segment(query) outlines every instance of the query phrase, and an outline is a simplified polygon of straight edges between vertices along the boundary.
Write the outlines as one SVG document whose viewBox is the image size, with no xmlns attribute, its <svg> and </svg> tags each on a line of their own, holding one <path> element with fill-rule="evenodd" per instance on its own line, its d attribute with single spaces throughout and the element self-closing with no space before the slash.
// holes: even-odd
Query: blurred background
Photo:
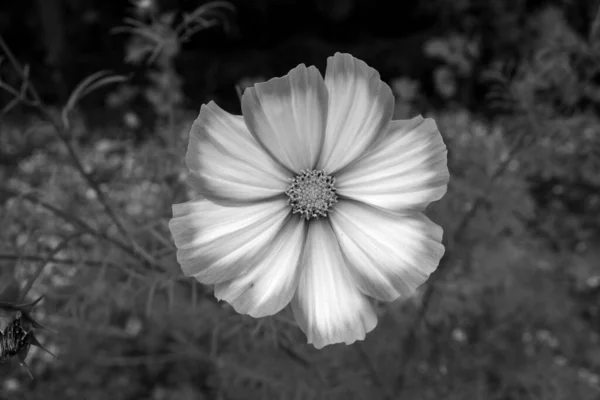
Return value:
<svg viewBox="0 0 600 400">
<path fill-rule="evenodd" d="M 404 0 L 247 0 L 207 2 L 199 0 L 23 0 L 0 2 L 0 284 L 31 285 L 27 300 L 45 294 L 45 300 L 33 310 L 35 318 L 58 333 L 36 331 L 37 339 L 59 357 L 55 358 L 34 346 L 26 358 L 35 381 L 12 358 L 0 372 L 0 399 L 180 400 L 197 399 L 493 399 L 600 400 L 600 2 L 596 0 Z M 172 205 L 194 196 L 185 183 L 184 157 L 189 129 L 202 103 L 214 100 L 229 112 L 240 113 L 239 95 L 247 86 L 284 74 L 301 62 L 325 70 L 326 58 L 338 51 L 350 53 L 377 69 L 396 95 L 395 118 L 434 116 L 447 145 L 451 180 L 446 196 L 426 211 L 443 229 L 447 253 L 438 270 L 413 299 L 378 305 L 379 325 L 362 343 L 314 349 L 297 327 L 289 311 L 258 320 L 236 314 L 231 307 L 214 299 L 211 289 L 181 276 L 167 225 Z"/>
</svg>

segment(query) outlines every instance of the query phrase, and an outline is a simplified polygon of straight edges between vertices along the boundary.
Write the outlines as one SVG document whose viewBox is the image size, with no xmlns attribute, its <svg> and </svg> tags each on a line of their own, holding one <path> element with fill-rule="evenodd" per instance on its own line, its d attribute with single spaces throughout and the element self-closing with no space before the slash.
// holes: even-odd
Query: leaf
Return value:
<svg viewBox="0 0 600 400">
<path fill-rule="evenodd" d="M 35 346 L 43 350 L 55 358 L 57 358 L 57 356 L 41 344 L 38 339 L 37 339 L 33 333 L 30 333 L 29 340 L 30 344 Z"/>
<path fill-rule="evenodd" d="M 99 71 L 87 77 L 76 86 L 63 109 L 61 116 L 62 115 L 63 124 L 68 128 L 68 115 L 83 98 L 94 91 L 104 86 L 115 83 L 120 83 L 126 81 L 127 77 L 120 75 L 114 75 L 107 71 Z"/>
</svg>

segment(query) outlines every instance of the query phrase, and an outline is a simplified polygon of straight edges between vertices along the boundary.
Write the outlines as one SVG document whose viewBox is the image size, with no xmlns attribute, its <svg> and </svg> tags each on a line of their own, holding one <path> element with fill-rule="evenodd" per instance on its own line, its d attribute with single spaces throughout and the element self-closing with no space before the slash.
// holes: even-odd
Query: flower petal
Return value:
<svg viewBox="0 0 600 400">
<path fill-rule="evenodd" d="M 177 258 L 185 275 L 194 277 L 202 283 L 211 284 L 227 281 L 235 278 L 257 265 L 267 247 L 284 224 L 291 211 L 284 199 L 237 207 L 225 207 L 204 199 L 173 205 L 173 219 L 168 224 L 177 247 Z"/>
<path fill-rule="evenodd" d="M 308 67 L 302 64 L 292 70 L 284 77 L 272 79 L 264 83 L 258 83 L 254 87 L 246 89 L 241 100 L 242 112 L 247 125 L 253 135 L 273 157 L 291 172 L 299 173 L 303 169 L 311 169 L 315 166 L 322 148 L 324 138 L 327 113 L 327 91 L 320 73 L 314 66 Z"/>
<path fill-rule="evenodd" d="M 384 301 L 392 301 L 400 297 L 410 296 L 429 276 L 437 267 L 444 252 L 444 247 L 441 243 L 443 230 L 422 214 L 408 215 L 393 214 L 358 202 L 342 201 L 336 204 L 335 212 L 331 214 L 331 225 L 336 235 L 345 258 L 350 266 L 360 290 L 368 295 Z"/>
<path fill-rule="evenodd" d="M 303 268 L 296 295 L 292 301 L 292 308 L 296 319 L 300 327 L 306 334 L 309 342 L 319 349 L 330 344 L 342 342 L 349 344 L 365 338 L 366 333 L 370 332 L 377 325 L 377 318 L 368 300 L 358 289 L 350 272 L 345 264 L 343 257 L 335 236 L 327 220 L 318 219 L 310 221 L 306 247 L 302 263 Z"/>
<path fill-rule="evenodd" d="M 213 101 L 202 106 L 199 116 L 192 126 L 186 160 L 187 166 L 191 171 L 190 180 L 192 184 L 203 196 L 215 201 L 237 204 L 270 198 L 282 193 L 289 184 L 289 174 L 266 153 L 249 132 L 242 117 L 233 115 L 218 107 Z"/>
<path fill-rule="evenodd" d="M 446 193 L 449 176 L 447 165 L 447 150 L 434 120 L 417 117 L 410 120 L 392 121 L 389 133 L 381 143 L 371 152 L 336 175 L 336 187 L 339 195 L 364 202 L 377 207 L 397 212 L 407 212 L 422 211 L 431 202 L 439 199 Z"/>
<path fill-rule="evenodd" d="M 256 318 L 275 314 L 283 309 L 291 300 L 297 288 L 300 269 L 298 265 L 305 242 L 307 224 L 305 220 L 292 216 L 276 235 L 269 245 L 263 256 L 252 269 L 240 277 L 215 285 L 215 297 L 220 300 L 224 300 L 230 303 L 238 313 L 248 314 Z"/>
<path fill-rule="evenodd" d="M 326 134 L 322 153 L 317 168 L 332 174 L 344 167 L 359 156 L 386 133 L 393 114 L 394 104 L 394 98 L 391 89 L 381 80 L 377 71 L 369 67 L 366 63 L 347 54 L 337 53 L 328 59 L 325 81 L 329 95 L 329 105 Z"/>
</svg>

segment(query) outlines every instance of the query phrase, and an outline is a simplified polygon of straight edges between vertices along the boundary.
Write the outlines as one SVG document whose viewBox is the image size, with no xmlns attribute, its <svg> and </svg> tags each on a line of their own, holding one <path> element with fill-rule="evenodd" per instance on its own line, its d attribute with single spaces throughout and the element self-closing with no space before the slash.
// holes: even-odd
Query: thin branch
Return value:
<svg viewBox="0 0 600 400">
<path fill-rule="evenodd" d="M 180 361 L 188 356 L 183 353 L 176 354 L 172 353 L 170 354 L 154 354 L 138 356 L 106 357 L 101 356 L 93 358 L 93 363 L 99 366 L 110 367 L 118 366 L 123 367 L 129 367 L 147 365 L 153 365 L 165 363 L 170 363 Z"/>
<path fill-rule="evenodd" d="M 78 233 L 69 236 L 63 240 L 41 261 L 32 277 L 29 280 L 26 285 L 21 292 L 20 297 L 17 303 L 22 303 L 29 291 L 32 287 L 35 282 L 39 277 L 45 267 L 49 264 L 51 259 L 68 245 L 70 241 L 80 236 L 82 234 L 78 232 Z"/>
<path fill-rule="evenodd" d="M 119 339 L 130 339 L 132 336 L 125 329 L 119 328 L 113 326 L 101 325 L 97 323 L 89 323 L 85 321 L 73 318 L 68 318 L 57 315 L 54 315 L 49 318 L 53 326 L 59 325 L 62 331 L 69 328 L 76 329 L 79 333 L 83 333 L 89 336 L 102 336 L 112 339 L 110 340 Z"/>
<path fill-rule="evenodd" d="M 27 80 L 29 78 L 25 72 L 26 70 L 21 67 L 16 56 L 12 52 L 9 47 L 6 43 L 0 34 L 0 47 L 17 73 L 20 75 L 23 80 Z"/>
<path fill-rule="evenodd" d="M 0 260 L 39 262 L 47 261 L 49 263 L 74 266 L 81 265 L 98 268 L 101 268 L 106 266 L 117 269 L 123 269 L 123 264 L 117 264 L 102 260 L 91 260 L 72 258 L 65 258 L 45 257 L 37 255 L 27 254 L 4 253 L 0 253 Z M 129 265 L 127 269 L 129 272 L 139 277 L 144 276 L 135 270 L 133 266 Z"/>
<path fill-rule="evenodd" d="M 22 103 L 30 107 L 34 107 L 36 105 L 26 98 L 26 94 L 28 85 L 28 81 L 24 80 L 19 91 L 5 83 L 0 80 L 0 88 L 13 95 L 13 99 L 3 107 L 0 111 L 0 115 L 4 115 L 14 108 L 14 107 L 20 103 Z M 26 68 L 25 75 L 27 78 L 30 70 Z"/>
<path fill-rule="evenodd" d="M 8 93 L 12 95 L 16 98 L 18 98 L 20 97 L 20 93 L 16 89 L 9 85 L 1 81 L 0 82 L 0 89 L 2 89 Z"/>
</svg>

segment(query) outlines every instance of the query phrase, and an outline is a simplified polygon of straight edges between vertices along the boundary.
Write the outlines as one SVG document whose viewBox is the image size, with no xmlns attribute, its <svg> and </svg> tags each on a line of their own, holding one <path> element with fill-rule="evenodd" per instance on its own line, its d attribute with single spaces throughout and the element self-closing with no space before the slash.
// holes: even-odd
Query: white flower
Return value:
<svg viewBox="0 0 600 400">
<path fill-rule="evenodd" d="M 444 252 L 441 229 L 421 213 L 430 202 L 440 199 L 445 193 L 449 177 L 445 146 L 434 120 L 418 117 L 408 120 L 391 121 L 394 104 L 392 92 L 375 70 L 349 55 L 338 53 L 329 58 L 324 79 L 316 68 L 299 65 L 286 76 L 257 84 L 246 90 L 241 100 L 243 116 L 229 114 L 212 102 L 202 107 L 198 118 L 192 126 L 186 162 L 190 172 L 190 183 L 202 195 L 195 200 L 174 206 L 170 228 L 178 249 L 177 258 L 185 274 L 203 283 L 215 285 L 215 296 L 230 303 L 237 312 L 262 317 L 277 313 L 290 303 L 298 324 L 316 348 L 341 341 L 349 344 L 361 339 L 376 326 L 377 319 L 367 296 L 386 301 L 409 297 L 436 268 Z"/>
</svg>

